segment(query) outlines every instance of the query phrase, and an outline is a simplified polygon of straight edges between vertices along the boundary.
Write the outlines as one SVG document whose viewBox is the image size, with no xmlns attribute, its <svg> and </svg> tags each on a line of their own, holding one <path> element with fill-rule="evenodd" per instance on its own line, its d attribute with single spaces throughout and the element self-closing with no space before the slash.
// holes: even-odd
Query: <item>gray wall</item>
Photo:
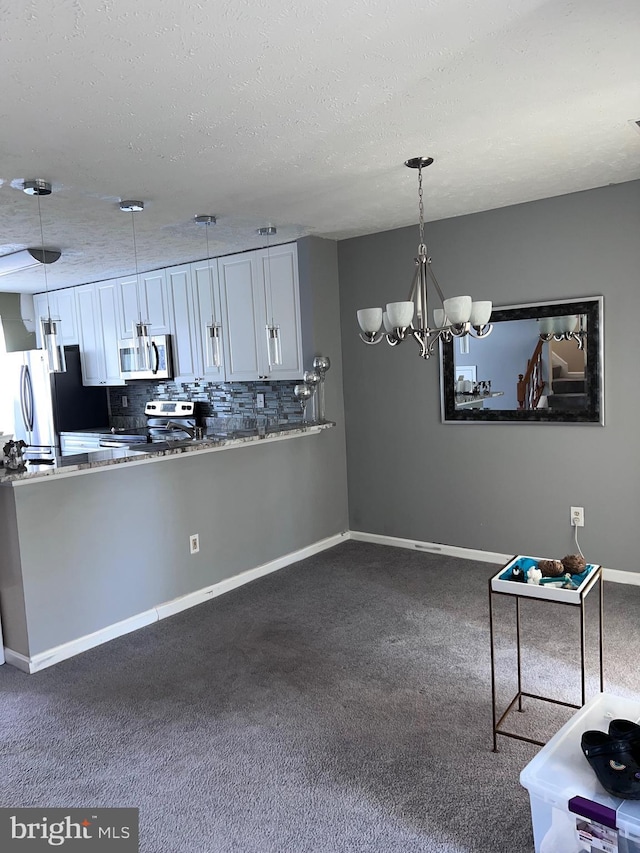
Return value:
<svg viewBox="0 0 640 853">
<path fill-rule="evenodd" d="M 32 656 L 101 629 L 161 604 L 295 551 L 347 529 L 344 479 L 333 463 L 341 431 L 333 428 L 322 433 L 268 444 L 247 445 L 208 454 L 184 455 L 138 466 L 118 466 L 80 476 L 42 481 L 9 490 L 15 497 L 24 605 L 16 595 L 15 572 L 4 560 L 0 578 L 5 645 L 19 653 Z M 189 535 L 200 535 L 200 553 L 189 554 Z"/>
<path fill-rule="evenodd" d="M 468 293 L 475 298 L 491 298 L 496 305 L 604 295 L 605 426 L 549 424 L 441 424 L 438 361 L 422 361 L 412 340 L 392 350 L 384 343 L 370 348 L 359 342 L 355 310 L 407 297 L 417 242 L 417 226 L 340 242 L 339 259 L 346 417 L 350 527 L 355 530 L 493 551 L 557 557 L 576 551 L 568 516 L 570 505 L 585 506 L 586 527 L 580 531 L 580 544 L 587 559 L 611 568 L 640 572 L 635 533 L 640 503 L 639 401 L 635 388 L 640 352 L 637 318 L 640 314 L 640 182 L 632 182 L 428 224 L 426 233 L 434 269 L 447 296 Z"/>
</svg>

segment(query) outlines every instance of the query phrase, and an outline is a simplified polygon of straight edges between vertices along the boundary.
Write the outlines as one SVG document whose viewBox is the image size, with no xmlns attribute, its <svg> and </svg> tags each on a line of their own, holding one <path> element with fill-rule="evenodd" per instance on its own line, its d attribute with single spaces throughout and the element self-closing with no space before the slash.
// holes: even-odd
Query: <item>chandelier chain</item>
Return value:
<svg viewBox="0 0 640 853">
<path fill-rule="evenodd" d="M 423 193 L 422 168 L 418 167 L 418 186 L 419 208 L 419 243 L 418 252 L 420 256 L 425 256 L 427 252 L 426 246 L 424 240 L 424 208 Z"/>
</svg>

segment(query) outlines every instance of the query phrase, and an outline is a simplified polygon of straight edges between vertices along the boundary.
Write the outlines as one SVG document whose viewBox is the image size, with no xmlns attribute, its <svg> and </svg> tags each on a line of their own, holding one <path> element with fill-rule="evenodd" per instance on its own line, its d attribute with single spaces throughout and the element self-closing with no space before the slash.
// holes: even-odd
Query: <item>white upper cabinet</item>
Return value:
<svg viewBox="0 0 640 853">
<path fill-rule="evenodd" d="M 297 244 L 288 244 L 265 250 L 259 250 L 257 254 L 259 271 L 259 280 L 263 288 L 266 311 L 265 325 L 275 325 L 279 327 L 282 361 L 281 365 L 269 365 L 270 378 L 286 380 L 302 379 L 304 371 L 303 364 L 297 249 Z M 267 342 L 266 329 L 263 327 L 262 334 L 266 353 Z"/>
<path fill-rule="evenodd" d="M 217 263 L 214 258 L 210 265 L 206 260 L 167 269 L 167 279 L 172 329 L 175 378 L 177 382 L 197 382 L 202 381 L 221 382 L 225 379 L 224 352 L 220 344 L 220 364 L 215 366 L 209 328 L 215 324 L 220 325 L 219 331 L 221 342 L 224 338 L 218 282 Z"/>
<path fill-rule="evenodd" d="M 224 257 L 218 259 L 221 298 L 225 332 L 224 342 L 227 380 L 232 381 L 246 381 L 275 379 L 292 380 L 301 378 L 303 373 L 297 253 L 296 243 Z M 267 340 L 267 326 L 277 325 L 282 351 L 282 365 L 270 364 Z"/>
<path fill-rule="evenodd" d="M 117 280 L 90 284 L 75 287 L 82 374 L 84 385 L 125 385 L 119 370 L 118 345 L 121 312 Z"/>
<path fill-rule="evenodd" d="M 59 320 L 58 329 L 59 341 L 64 345 L 78 345 L 79 339 L 76 306 L 76 288 L 70 288 L 50 291 L 48 295 L 44 293 L 34 294 L 35 331 L 38 349 L 42 347 L 40 319 L 48 317 L 50 308 L 52 319 Z"/>
<path fill-rule="evenodd" d="M 255 251 L 218 258 L 218 267 L 222 307 L 225 331 L 224 344 L 227 379 L 231 381 L 250 381 L 266 377 L 266 369 L 258 340 L 259 316 L 265 316 L 265 306 L 256 305 L 255 301 L 260 299 L 260 288 L 257 281 L 258 272 Z"/>
<path fill-rule="evenodd" d="M 191 282 L 191 269 L 189 263 L 167 269 L 168 296 L 171 320 L 172 333 L 174 376 L 176 381 L 188 382 L 197 381 L 201 378 L 199 369 L 200 363 L 198 352 L 196 331 L 193 310 L 193 302 Z"/>
<path fill-rule="evenodd" d="M 205 380 L 215 382 L 225 381 L 224 336 L 217 262 L 215 258 L 210 261 L 199 261 L 191 264 L 192 303 L 193 307 L 196 338 L 201 361 L 200 372 Z M 212 342 L 212 328 L 217 331 L 219 344 L 217 350 L 219 364 L 215 364 L 215 346 Z"/>
<path fill-rule="evenodd" d="M 150 272 L 121 278 L 117 280 L 119 296 L 119 333 L 121 339 L 131 339 L 133 335 L 133 324 L 142 320 L 149 323 L 149 331 L 151 335 L 161 335 L 169 333 L 171 324 L 167 286 L 167 278 L 165 269 Z"/>
</svg>

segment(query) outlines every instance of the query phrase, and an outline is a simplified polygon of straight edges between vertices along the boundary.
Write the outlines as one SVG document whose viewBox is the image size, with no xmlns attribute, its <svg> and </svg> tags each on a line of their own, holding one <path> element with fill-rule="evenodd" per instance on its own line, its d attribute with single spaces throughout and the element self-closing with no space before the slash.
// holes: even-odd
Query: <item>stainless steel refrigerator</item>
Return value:
<svg viewBox="0 0 640 853">
<path fill-rule="evenodd" d="M 41 350 L 8 353 L 3 359 L 4 387 L 11 396 L 13 403 L 14 439 L 23 440 L 32 448 L 27 456 L 52 456 L 60 453 L 59 432 L 108 427 L 109 423 L 107 393 L 105 387 L 83 386 L 82 381 L 79 346 L 66 346 L 65 351 L 67 370 L 63 373 L 49 373 L 46 364 L 45 353 Z"/>
</svg>

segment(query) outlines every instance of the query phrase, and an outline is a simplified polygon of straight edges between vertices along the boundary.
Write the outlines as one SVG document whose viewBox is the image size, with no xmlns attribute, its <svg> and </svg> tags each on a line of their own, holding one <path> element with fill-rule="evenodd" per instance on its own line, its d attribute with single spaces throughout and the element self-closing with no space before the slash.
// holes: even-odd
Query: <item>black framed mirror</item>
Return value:
<svg viewBox="0 0 640 853">
<path fill-rule="evenodd" d="M 440 343 L 442 421 L 446 423 L 477 422 L 604 424 L 603 353 L 603 298 L 599 296 L 551 302 L 495 307 L 490 318 L 494 329 L 487 338 L 478 339 L 468 336 Z"/>
</svg>

